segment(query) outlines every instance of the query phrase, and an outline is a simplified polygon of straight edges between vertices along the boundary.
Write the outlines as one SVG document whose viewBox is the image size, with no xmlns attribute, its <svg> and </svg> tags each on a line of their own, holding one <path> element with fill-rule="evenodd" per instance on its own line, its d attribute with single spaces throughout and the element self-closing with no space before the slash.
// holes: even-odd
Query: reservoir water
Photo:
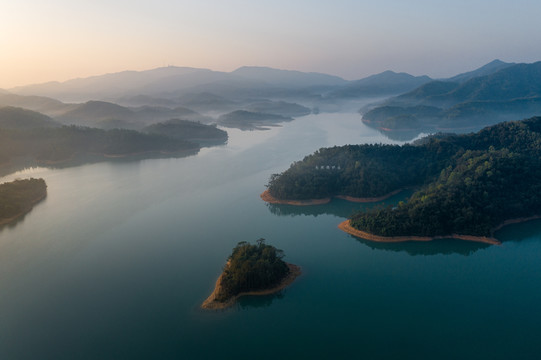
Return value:
<svg viewBox="0 0 541 360">
<path fill-rule="evenodd" d="M 198 155 L 184 158 L 91 164 L 61 169 L 32 168 L 1 178 L 1 182 L 16 178 L 43 177 L 48 185 L 48 197 L 17 223 L 0 229 L 0 359 L 251 359 L 539 359 L 541 355 L 541 221 L 505 227 L 497 235 L 504 243 L 496 246 L 449 240 L 426 243 L 379 244 L 358 239 L 340 231 L 336 226 L 354 211 L 368 206 L 336 200 L 326 205 L 310 207 L 268 206 L 259 197 L 270 175 L 281 171 L 321 147 L 354 143 L 395 143 L 363 125 L 356 114 L 324 114 L 308 116 L 266 131 L 245 132 L 227 129 L 231 138 L 226 146 L 203 149 Z M 286 260 L 302 267 L 303 273 L 289 288 L 273 296 L 242 298 L 233 309 L 205 313 L 198 307 L 210 293 L 232 248 L 240 241 L 254 241 L 261 237 L 285 252 Z"/>
</svg>

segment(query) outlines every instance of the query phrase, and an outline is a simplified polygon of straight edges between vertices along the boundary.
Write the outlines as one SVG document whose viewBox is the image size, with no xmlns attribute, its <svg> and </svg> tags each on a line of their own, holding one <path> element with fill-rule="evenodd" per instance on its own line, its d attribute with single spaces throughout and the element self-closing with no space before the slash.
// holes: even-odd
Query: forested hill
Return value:
<svg viewBox="0 0 541 360">
<path fill-rule="evenodd" d="M 115 129 L 106 131 L 98 129 L 74 126 L 65 126 L 57 128 L 16 129 L 0 129 L 0 164 L 8 162 L 16 157 L 33 158 L 43 163 L 65 163 L 71 161 L 76 161 L 80 158 L 88 159 L 88 156 L 101 159 L 105 156 L 120 157 L 135 155 L 142 155 L 150 157 L 165 153 L 173 155 L 176 153 L 183 154 L 189 151 L 194 152 L 199 151 L 199 146 L 191 142 L 154 134 L 145 134 L 130 130 Z"/>
<path fill-rule="evenodd" d="M 245 242 L 239 242 L 233 250 L 223 274 L 221 291 L 217 296 L 218 301 L 225 301 L 239 293 L 248 291 L 266 289 L 276 285 L 288 275 L 289 269 L 287 265 L 282 259 L 284 256 L 283 252 L 270 245 L 266 244 L 264 239 L 259 239 L 255 245 Z"/>
<path fill-rule="evenodd" d="M 273 197 L 283 200 L 296 200 L 317 199 L 340 195 L 358 197 L 376 197 L 384 195 L 402 187 L 415 185 L 421 183 L 427 177 L 436 173 L 444 165 L 439 162 L 447 160 L 448 156 L 442 156 L 436 152 L 430 152 L 427 147 L 422 147 L 409 145 L 401 146 L 377 145 L 349 145 L 341 147 L 324 148 L 296 163 L 283 173 L 272 175 L 268 185 L 268 190 Z"/>
<path fill-rule="evenodd" d="M 272 176 L 268 186 L 270 194 L 279 199 L 292 199 L 299 195 L 301 199 L 343 195 L 358 197 L 374 197 L 407 186 L 422 186 L 410 199 L 394 208 L 380 209 L 353 217 L 351 225 L 357 229 L 384 236 L 414 235 L 431 236 L 456 233 L 461 234 L 488 236 L 493 228 L 507 219 L 527 217 L 541 214 L 541 185 L 538 180 L 541 175 L 541 116 L 526 120 L 502 123 L 482 130 L 476 134 L 460 135 L 434 136 L 415 145 L 394 146 L 386 145 L 368 145 L 348 146 L 323 149 L 294 164 L 284 173 Z"/>
<path fill-rule="evenodd" d="M 323 148 L 299 161 L 292 164 L 289 169 L 280 174 L 273 174 L 267 186 L 270 193 L 273 197 L 283 200 L 296 200 L 317 199 L 341 195 L 357 197 L 380 197 L 400 188 L 415 186 L 424 183 L 426 179 L 436 175 L 449 164 L 452 155 L 456 153 L 459 146 L 456 138 L 447 138 L 443 139 L 434 139 L 421 146 L 407 144 L 402 146 L 377 144 L 371 145 L 350 145 L 328 148 Z"/>
</svg>

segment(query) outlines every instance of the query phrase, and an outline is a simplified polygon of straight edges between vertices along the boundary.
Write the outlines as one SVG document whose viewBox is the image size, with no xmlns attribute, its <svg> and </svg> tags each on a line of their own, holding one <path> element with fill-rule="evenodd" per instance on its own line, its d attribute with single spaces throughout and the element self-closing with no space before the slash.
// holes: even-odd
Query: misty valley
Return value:
<svg viewBox="0 0 541 360">
<path fill-rule="evenodd" d="M 260 354 L 262 358 L 331 358 L 358 357 L 360 348 L 367 358 L 396 358 L 406 350 L 410 356 L 443 359 L 469 358 L 472 349 L 484 349 L 475 356 L 481 359 L 513 358 L 519 346 L 521 358 L 535 358 L 539 353 L 538 335 L 541 269 L 538 259 L 541 248 L 541 189 L 538 185 L 541 145 L 541 62 L 516 64 L 495 60 L 477 69 L 442 79 L 387 71 L 357 80 L 347 80 L 332 75 L 246 66 L 230 72 L 171 66 L 145 71 L 130 71 L 0 90 L 0 357 L 4 359 L 72 359 L 75 353 L 90 359 L 167 358 L 212 358 L 232 354 Z M 274 345 L 261 354 L 262 339 L 271 339 Z"/>
</svg>

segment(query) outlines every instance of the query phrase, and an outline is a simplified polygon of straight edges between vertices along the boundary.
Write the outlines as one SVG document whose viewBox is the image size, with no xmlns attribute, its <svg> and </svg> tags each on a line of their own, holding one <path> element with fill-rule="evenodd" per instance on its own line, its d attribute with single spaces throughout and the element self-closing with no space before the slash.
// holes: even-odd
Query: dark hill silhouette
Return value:
<svg viewBox="0 0 541 360">
<path fill-rule="evenodd" d="M 73 109 L 57 117 L 58 120 L 65 124 L 69 124 L 99 127 L 100 122 L 115 120 L 116 121 L 120 121 L 125 124 L 126 123 L 132 122 L 135 116 L 134 112 L 129 109 L 116 104 L 100 101 L 90 101 L 77 106 Z"/>
<path fill-rule="evenodd" d="M 405 73 L 398 73 L 391 71 L 386 71 L 379 74 L 373 75 L 360 80 L 353 81 L 336 90 L 332 91 L 328 96 L 332 98 L 348 98 L 371 97 L 399 94 L 413 89 L 432 80 L 427 76 L 415 76 Z"/>
<path fill-rule="evenodd" d="M 196 122 L 178 119 L 172 119 L 167 121 L 155 124 L 146 127 L 141 131 L 151 134 L 156 134 L 165 136 L 180 140 L 186 140 L 203 145 L 211 145 L 222 144 L 226 142 L 228 138 L 227 132 L 219 129 L 215 126 L 201 124 Z"/>
<path fill-rule="evenodd" d="M 23 108 L 39 112 L 52 117 L 63 113 L 73 108 L 72 104 L 66 104 L 55 99 L 41 96 L 26 96 L 8 93 L 4 94 L 0 94 L 0 106 L 11 106 Z"/>
<path fill-rule="evenodd" d="M 5 129 L 23 129 L 38 128 L 57 127 L 61 125 L 54 120 L 47 116 L 38 112 L 15 107 L 0 107 L 0 128 Z"/>
<path fill-rule="evenodd" d="M 394 118 L 401 117 L 400 128 L 417 129 L 421 131 L 434 131 L 445 130 L 468 131 L 477 130 L 484 126 L 503 121 L 533 116 L 541 114 L 541 62 L 529 64 L 507 64 L 499 62 L 493 62 L 475 71 L 479 73 L 503 67 L 487 75 L 475 77 L 463 82 L 435 81 L 426 84 L 405 94 L 390 99 L 383 104 L 363 114 L 363 120 L 371 126 L 386 130 L 396 130 Z M 425 110 L 420 105 L 427 107 L 435 107 L 440 109 L 440 115 L 435 117 L 433 111 L 429 116 L 418 109 Z M 396 111 L 399 107 L 403 111 Z"/>
<path fill-rule="evenodd" d="M 461 83 L 469 80 L 476 77 L 489 75 L 500 70 L 511 66 L 516 64 L 514 63 L 507 63 L 497 59 L 475 70 L 468 72 L 463 73 L 444 80 L 446 81 L 457 82 Z"/>
</svg>

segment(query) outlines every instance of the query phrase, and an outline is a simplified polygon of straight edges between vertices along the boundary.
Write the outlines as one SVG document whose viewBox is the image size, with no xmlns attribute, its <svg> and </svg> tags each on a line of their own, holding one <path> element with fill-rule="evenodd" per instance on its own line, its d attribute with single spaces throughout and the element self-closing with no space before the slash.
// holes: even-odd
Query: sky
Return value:
<svg viewBox="0 0 541 360">
<path fill-rule="evenodd" d="M 541 16 L 541 1 L 537 0 L 381 0 L 375 1 L 355 0 L 250 0 L 193 0 L 0 0 L 0 88 L 52 81 L 59 81 L 126 70 L 145 70 L 169 65 L 198 67 L 221 71 L 231 71 L 245 65 L 326 73 L 353 80 L 387 70 L 434 77 L 444 77 L 471 70 L 497 58 L 509 62 L 533 62 L 541 60 L 541 32 L 538 27 Z"/>
</svg>

